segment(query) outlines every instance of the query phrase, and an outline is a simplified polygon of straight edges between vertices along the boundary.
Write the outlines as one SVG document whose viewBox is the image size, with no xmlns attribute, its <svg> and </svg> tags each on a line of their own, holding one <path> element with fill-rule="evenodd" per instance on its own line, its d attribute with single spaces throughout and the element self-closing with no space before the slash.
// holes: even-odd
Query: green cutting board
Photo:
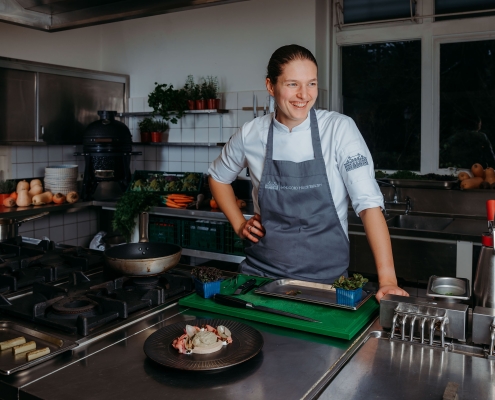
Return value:
<svg viewBox="0 0 495 400">
<path fill-rule="evenodd" d="M 212 312 L 289 328 L 349 340 L 367 324 L 380 308 L 374 297 L 370 298 L 356 310 L 350 310 L 293 300 L 257 294 L 253 290 L 246 294 L 236 296 L 255 305 L 261 305 L 309 317 L 322 322 L 318 323 L 305 321 L 255 310 L 243 309 L 218 304 L 212 299 L 205 299 L 195 293 L 179 300 L 179 305 L 195 308 Z M 232 295 L 236 288 L 247 280 L 254 276 L 239 275 L 236 283 L 233 279 L 222 282 L 221 294 Z M 268 282 L 268 278 L 255 277 L 258 283 Z"/>
</svg>

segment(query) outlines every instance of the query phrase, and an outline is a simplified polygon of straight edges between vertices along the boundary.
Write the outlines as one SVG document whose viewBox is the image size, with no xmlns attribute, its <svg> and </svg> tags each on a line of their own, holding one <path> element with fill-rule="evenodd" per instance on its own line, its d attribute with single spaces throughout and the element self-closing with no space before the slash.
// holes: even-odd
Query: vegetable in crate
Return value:
<svg viewBox="0 0 495 400">
<path fill-rule="evenodd" d="M 135 226 L 135 218 L 140 214 L 138 213 L 149 211 L 153 206 L 157 206 L 160 202 L 160 196 L 154 193 L 146 192 L 127 192 L 118 200 L 112 224 L 114 230 L 120 232 L 127 242 L 129 242 Z"/>
</svg>

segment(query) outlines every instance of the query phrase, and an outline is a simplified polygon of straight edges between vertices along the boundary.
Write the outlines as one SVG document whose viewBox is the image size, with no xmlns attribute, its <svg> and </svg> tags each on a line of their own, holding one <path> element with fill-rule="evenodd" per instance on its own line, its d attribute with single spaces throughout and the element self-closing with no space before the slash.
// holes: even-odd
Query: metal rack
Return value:
<svg viewBox="0 0 495 400">
<path fill-rule="evenodd" d="M 208 109 L 204 110 L 189 110 L 185 111 L 185 114 L 204 115 L 220 115 L 220 122 L 220 143 L 188 143 L 168 142 L 154 143 L 151 145 L 160 146 L 185 146 L 208 147 L 221 147 L 225 144 L 223 141 L 223 114 L 229 113 L 229 110 L 223 109 Z M 120 113 L 117 113 L 117 117 L 123 118 L 144 117 L 149 117 L 153 116 L 153 112 L 124 112 Z M 149 145 L 149 143 L 143 143 L 139 142 L 139 144 L 144 144 Z M 172 114 L 175 112 L 171 112 Z"/>
</svg>

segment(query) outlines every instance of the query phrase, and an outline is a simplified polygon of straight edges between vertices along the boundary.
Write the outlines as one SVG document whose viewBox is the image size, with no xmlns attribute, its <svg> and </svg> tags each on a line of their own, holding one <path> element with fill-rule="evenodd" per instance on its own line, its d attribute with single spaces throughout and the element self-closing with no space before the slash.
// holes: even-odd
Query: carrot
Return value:
<svg viewBox="0 0 495 400">
<path fill-rule="evenodd" d="M 190 201 L 194 200 L 194 198 L 190 196 L 175 196 L 169 195 L 171 196 L 166 196 L 167 199 L 176 200 L 186 200 Z"/>
<path fill-rule="evenodd" d="M 184 208 L 180 206 L 175 203 L 172 203 L 167 201 L 165 205 L 168 207 L 175 208 Z"/>
</svg>

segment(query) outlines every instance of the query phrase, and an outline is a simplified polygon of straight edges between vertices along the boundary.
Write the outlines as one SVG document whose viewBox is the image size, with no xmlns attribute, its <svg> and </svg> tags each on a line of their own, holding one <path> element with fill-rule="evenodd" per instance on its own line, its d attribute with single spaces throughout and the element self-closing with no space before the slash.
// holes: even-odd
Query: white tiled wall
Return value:
<svg viewBox="0 0 495 400">
<path fill-rule="evenodd" d="M 19 227 L 19 234 L 23 236 L 40 239 L 47 237 L 51 240 L 60 243 L 88 247 L 90 242 L 99 229 L 98 222 L 98 213 L 96 209 L 79 209 L 78 211 L 67 213 L 62 212 L 52 213 L 48 216 L 32 221 L 26 222 Z"/>
</svg>

